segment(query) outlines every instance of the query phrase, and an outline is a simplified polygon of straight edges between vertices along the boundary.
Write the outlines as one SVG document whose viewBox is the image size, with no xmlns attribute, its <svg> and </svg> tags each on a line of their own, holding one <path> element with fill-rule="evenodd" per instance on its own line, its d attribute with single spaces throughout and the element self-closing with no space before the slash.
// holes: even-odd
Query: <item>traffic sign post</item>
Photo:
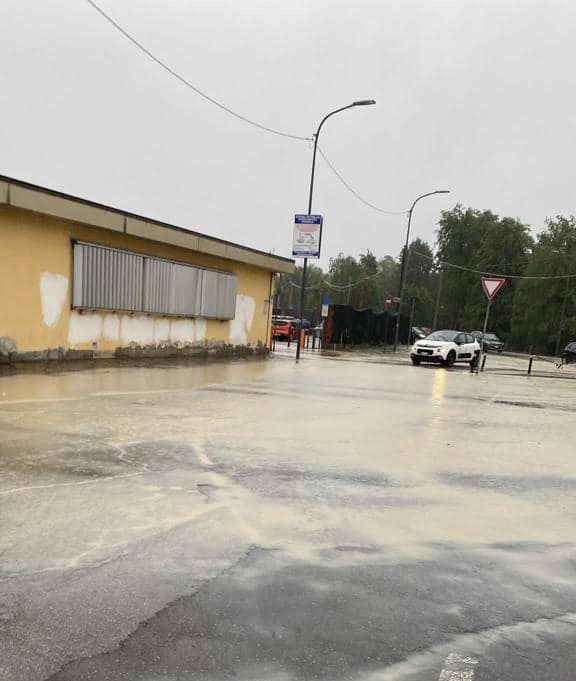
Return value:
<svg viewBox="0 0 576 681">
<path fill-rule="evenodd" d="M 505 277 L 481 277 L 481 281 L 483 289 L 489 301 L 491 301 L 499 291 L 505 283 Z"/>
<path fill-rule="evenodd" d="M 293 257 L 310 258 L 320 258 L 323 217 L 321 215 L 295 214 L 292 253 Z"/>
<path fill-rule="evenodd" d="M 492 300 L 504 285 L 506 281 L 504 277 L 481 277 L 482 288 L 487 297 L 487 305 L 484 323 L 480 354 L 476 368 L 476 372 L 478 375 L 481 365 L 483 371 L 484 345 L 485 335 L 486 335 L 491 304 Z"/>
</svg>

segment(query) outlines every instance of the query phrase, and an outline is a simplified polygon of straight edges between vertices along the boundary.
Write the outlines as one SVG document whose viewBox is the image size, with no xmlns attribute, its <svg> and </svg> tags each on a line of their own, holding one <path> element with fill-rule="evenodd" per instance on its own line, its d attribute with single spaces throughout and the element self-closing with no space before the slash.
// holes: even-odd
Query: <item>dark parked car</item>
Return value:
<svg viewBox="0 0 576 681">
<path fill-rule="evenodd" d="M 431 331 L 422 327 L 413 326 L 411 329 L 410 338 L 410 343 L 412 344 L 419 340 L 427 337 L 431 332 Z"/>
<path fill-rule="evenodd" d="M 504 342 L 500 339 L 492 332 L 487 332 L 484 339 L 484 351 L 487 352 L 494 351 L 499 353 L 503 351 L 504 347 Z M 482 346 L 482 339 L 483 333 L 480 331 L 473 331 L 472 334 L 478 341 Z"/>
<path fill-rule="evenodd" d="M 563 364 L 576 363 L 576 342 L 570 342 L 565 348 L 562 354 L 562 360 Z"/>
</svg>

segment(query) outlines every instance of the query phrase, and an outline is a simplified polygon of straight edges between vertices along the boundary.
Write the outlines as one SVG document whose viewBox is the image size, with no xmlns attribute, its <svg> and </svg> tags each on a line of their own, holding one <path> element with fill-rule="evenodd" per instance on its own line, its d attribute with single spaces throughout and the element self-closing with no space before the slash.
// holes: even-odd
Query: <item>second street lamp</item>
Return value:
<svg viewBox="0 0 576 681">
<path fill-rule="evenodd" d="M 437 190 L 420 195 L 416 198 L 412 204 L 408 212 L 408 220 L 405 245 L 402 255 L 398 293 L 398 298 L 396 312 L 396 322 L 394 340 L 394 351 L 398 350 L 397 349 L 399 338 L 400 316 L 400 311 L 405 283 L 408 257 L 408 250 L 412 216 L 414 208 L 421 199 L 438 194 L 447 194 L 450 190 Z"/>
<path fill-rule="evenodd" d="M 336 109 L 325 116 L 321 121 L 314 135 L 314 141 L 312 165 L 310 182 L 308 206 L 308 215 L 312 214 L 312 207 L 315 169 L 318 140 L 321 129 L 328 118 L 338 113 L 354 107 L 372 105 L 376 104 L 375 100 L 367 99 L 365 100 L 358 100 L 346 106 Z M 303 329 L 303 324 L 306 280 L 307 264 L 307 259 L 305 256 L 302 269 L 301 290 L 299 311 L 300 325 L 296 350 L 296 359 L 300 359 L 301 340 Z"/>
</svg>

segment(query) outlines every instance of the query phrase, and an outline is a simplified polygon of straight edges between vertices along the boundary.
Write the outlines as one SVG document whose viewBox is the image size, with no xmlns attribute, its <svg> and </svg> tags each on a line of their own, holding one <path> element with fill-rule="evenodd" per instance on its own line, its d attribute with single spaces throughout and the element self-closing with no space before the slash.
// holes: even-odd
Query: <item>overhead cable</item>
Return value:
<svg viewBox="0 0 576 681">
<path fill-rule="evenodd" d="M 96 11 L 131 42 L 135 46 L 157 64 L 180 82 L 211 103 L 227 113 L 246 123 L 264 131 L 283 137 L 304 141 L 308 141 L 312 138 L 292 134 L 269 127 L 238 113 L 207 94 L 178 73 L 150 51 L 92 0 L 86 0 Z"/>
<path fill-rule="evenodd" d="M 449 267 L 485 276 L 509 278 L 513 279 L 534 280 L 552 280 L 576 278 L 576 274 L 558 275 L 544 275 L 538 276 L 516 275 L 487 272 L 440 260 L 432 256 L 427 255 L 410 248 L 410 252 L 416 255 L 435 262 L 444 267 Z"/>
<path fill-rule="evenodd" d="M 235 111 L 209 95 L 176 71 L 153 53 L 107 13 L 93 0 L 85 0 L 94 9 L 111 25 L 145 55 L 173 77 L 207 101 L 234 117 L 260 130 L 279 136 L 300 141 L 313 142 L 313 137 L 297 135 L 266 126 Z M 343 185 L 360 201 L 368 207 L 383 214 L 392 215 L 402 215 L 407 214 L 408 210 L 396 211 L 386 210 L 368 201 L 351 186 L 329 160 L 323 150 L 318 147 L 318 151 L 329 168 Z"/>
<path fill-rule="evenodd" d="M 368 275 L 348 284 L 335 284 L 325 279 L 321 279 L 322 284 L 332 289 L 339 291 L 343 291 L 354 288 L 366 281 L 386 273 L 382 270 L 381 270 L 371 275 Z M 301 289 L 301 285 L 295 282 L 289 281 L 288 284 L 294 288 Z M 306 285 L 306 290 L 319 288 L 319 285 L 310 286 Z"/>
<path fill-rule="evenodd" d="M 404 215 L 408 213 L 408 210 L 396 211 L 392 211 L 384 209 L 368 201 L 357 192 L 343 177 L 326 156 L 322 149 L 318 145 L 318 151 L 323 159 L 330 169 L 345 187 L 359 200 L 364 204 L 372 209 L 384 214 L 393 215 Z"/>
</svg>

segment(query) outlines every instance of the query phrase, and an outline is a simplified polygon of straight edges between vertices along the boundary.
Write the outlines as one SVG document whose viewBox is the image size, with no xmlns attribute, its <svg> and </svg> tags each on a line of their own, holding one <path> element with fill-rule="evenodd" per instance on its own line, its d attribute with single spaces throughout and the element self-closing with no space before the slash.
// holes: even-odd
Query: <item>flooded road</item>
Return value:
<svg viewBox="0 0 576 681">
<path fill-rule="evenodd" d="M 0 376 L 0 678 L 9 681 L 199 680 L 283 681 L 321 679 L 332 681 L 572 681 L 576 664 L 576 468 L 574 460 L 576 382 L 492 373 L 476 376 L 458 368 L 413 367 L 401 362 L 348 355 L 294 362 L 289 358 L 182 365 L 124 366 L 64 372 Z"/>
</svg>

